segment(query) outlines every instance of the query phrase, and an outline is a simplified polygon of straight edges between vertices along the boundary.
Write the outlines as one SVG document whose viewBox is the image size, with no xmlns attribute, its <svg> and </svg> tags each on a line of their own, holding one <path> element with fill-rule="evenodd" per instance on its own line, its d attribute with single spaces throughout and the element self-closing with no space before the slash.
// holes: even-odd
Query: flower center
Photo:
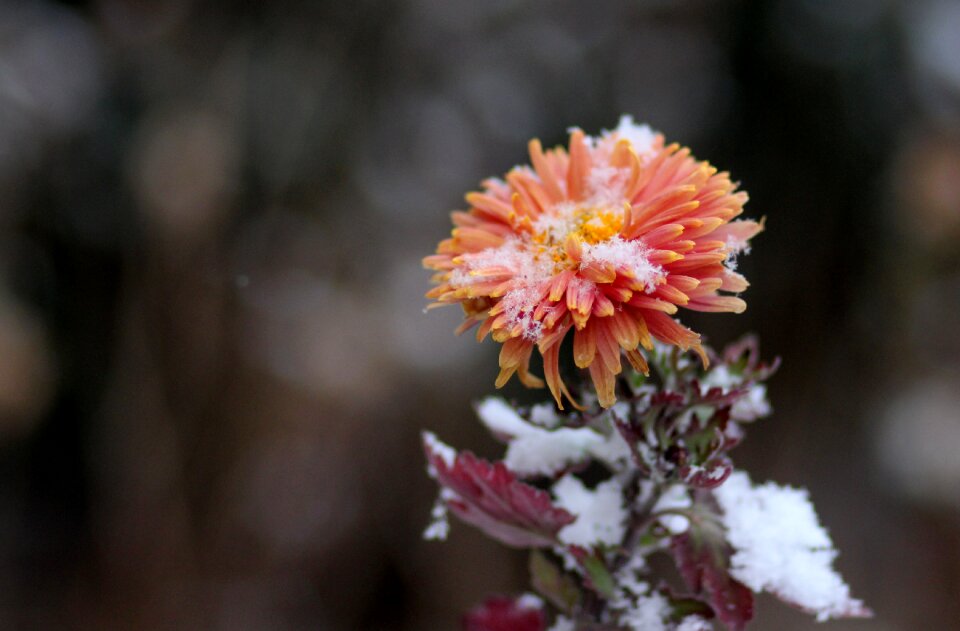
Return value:
<svg viewBox="0 0 960 631">
<path fill-rule="evenodd" d="M 607 240 L 619 233 L 623 225 L 623 211 L 609 206 L 591 207 L 577 211 L 576 217 L 577 227 L 573 232 L 578 233 L 587 243 L 594 244 Z"/>
<path fill-rule="evenodd" d="M 556 265 L 556 271 L 574 265 L 566 252 L 565 243 L 571 235 L 577 236 L 581 242 L 590 245 L 595 245 L 609 240 L 620 233 L 624 222 L 624 211 L 612 205 L 606 204 L 576 206 L 572 205 L 559 205 L 554 208 L 555 214 L 544 217 L 535 225 L 532 240 L 538 247 L 536 256 L 545 255 L 550 257 Z"/>
</svg>

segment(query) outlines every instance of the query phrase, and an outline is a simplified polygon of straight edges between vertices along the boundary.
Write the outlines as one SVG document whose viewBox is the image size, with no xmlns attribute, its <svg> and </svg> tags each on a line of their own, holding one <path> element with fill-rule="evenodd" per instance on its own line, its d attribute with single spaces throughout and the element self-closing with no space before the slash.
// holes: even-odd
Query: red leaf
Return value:
<svg viewBox="0 0 960 631">
<path fill-rule="evenodd" d="M 516 547 L 543 547 L 555 544 L 558 531 L 575 520 L 574 516 L 562 509 L 554 506 L 548 493 L 522 482 L 502 462 L 492 463 L 478 458 L 468 451 L 459 454 L 438 442 L 432 434 L 424 433 L 424 447 L 432 473 L 440 485 L 454 494 L 443 498 L 448 508 L 462 520 L 480 529 L 490 536 L 508 545 Z"/>
<path fill-rule="evenodd" d="M 711 545 L 706 537 L 701 537 L 697 543 L 691 537 L 689 532 L 672 537 L 671 546 L 677 566 L 689 589 L 695 593 L 705 595 L 717 617 L 732 631 L 741 631 L 752 618 L 754 601 L 752 592 L 744 585 L 730 576 L 727 570 L 727 552 L 720 547 Z"/>
<path fill-rule="evenodd" d="M 546 627 L 546 617 L 542 606 L 503 596 L 489 597 L 485 602 L 464 615 L 462 625 L 464 631 L 543 631 Z"/>
</svg>

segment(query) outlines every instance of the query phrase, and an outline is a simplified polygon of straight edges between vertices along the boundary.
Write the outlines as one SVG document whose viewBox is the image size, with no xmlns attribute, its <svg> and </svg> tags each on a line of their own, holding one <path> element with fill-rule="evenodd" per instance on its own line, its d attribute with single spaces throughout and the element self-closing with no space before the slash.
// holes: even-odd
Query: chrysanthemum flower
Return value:
<svg viewBox="0 0 960 631">
<path fill-rule="evenodd" d="M 466 316 L 458 332 L 479 324 L 478 341 L 489 335 L 502 344 L 497 388 L 503 386 L 515 372 L 527 387 L 542 387 L 543 381 L 529 373 L 528 366 L 535 345 L 543 357 L 545 380 L 560 408 L 561 393 L 574 402 L 559 376 L 559 352 L 563 338 L 574 329 L 573 355 L 577 367 L 589 369 L 601 406 L 610 407 L 615 401 L 615 376 L 621 372 L 621 350 L 636 370 L 648 373 L 642 349 L 652 350 L 652 338 L 696 352 L 707 362 L 698 335 L 672 318 L 681 306 L 695 311 L 743 312 L 745 301 L 719 292 L 742 292 L 748 281 L 735 271 L 735 258 L 763 227 L 758 221 L 730 221 L 741 214 L 747 196 L 728 177 L 675 143 L 666 147 L 662 136 L 624 116 L 616 129 L 591 138 L 578 129 L 572 130 L 568 147 L 544 151 L 536 138 L 528 144 L 532 165 L 516 167 L 502 179 L 483 181 L 483 191 L 466 194 L 469 210 L 452 212 L 453 235 L 439 244 L 436 254 L 423 259 L 426 267 L 437 271 L 432 280 L 439 284 L 426 294 L 438 305 L 460 303 Z"/>
</svg>

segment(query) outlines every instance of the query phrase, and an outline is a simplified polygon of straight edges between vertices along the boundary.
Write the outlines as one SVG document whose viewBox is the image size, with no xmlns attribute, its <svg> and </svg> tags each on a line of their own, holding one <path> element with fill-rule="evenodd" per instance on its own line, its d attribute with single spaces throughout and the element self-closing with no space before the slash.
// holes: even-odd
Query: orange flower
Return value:
<svg viewBox="0 0 960 631">
<path fill-rule="evenodd" d="M 741 292 L 749 286 L 745 278 L 734 271 L 735 258 L 762 229 L 762 222 L 730 220 L 740 215 L 747 196 L 728 177 L 675 143 L 665 147 L 663 137 L 623 116 L 617 129 L 591 138 L 578 129 L 572 130 L 568 147 L 544 151 L 536 138 L 528 144 L 532 165 L 516 167 L 502 179 L 485 180 L 482 191 L 466 194 L 470 210 L 452 212 L 453 235 L 439 244 L 436 254 L 425 258 L 424 266 L 437 271 L 432 280 L 438 285 L 426 294 L 438 305 L 460 303 L 466 315 L 458 333 L 479 324 L 478 341 L 489 335 L 502 344 L 497 388 L 503 386 L 515 372 L 527 387 L 542 387 L 543 381 L 529 373 L 528 366 L 535 345 L 543 357 L 546 382 L 561 409 L 561 392 L 576 405 L 559 375 L 560 342 L 574 328 L 573 356 L 577 367 L 589 369 L 601 406 L 613 406 L 615 377 L 621 370 L 621 349 L 637 371 L 649 372 L 641 349 L 652 350 L 652 338 L 696 352 L 707 362 L 698 335 L 671 318 L 681 306 L 696 311 L 743 312 L 745 301 L 719 292 Z"/>
</svg>

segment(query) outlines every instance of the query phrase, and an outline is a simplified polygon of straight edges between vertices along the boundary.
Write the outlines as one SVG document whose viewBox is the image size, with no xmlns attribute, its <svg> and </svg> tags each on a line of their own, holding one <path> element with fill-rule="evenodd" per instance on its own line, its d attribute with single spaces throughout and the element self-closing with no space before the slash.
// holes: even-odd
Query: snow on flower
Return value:
<svg viewBox="0 0 960 631">
<path fill-rule="evenodd" d="M 713 492 L 723 511 L 723 520 L 729 542 L 734 549 L 731 559 L 731 574 L 754 591 L 769 591 L 784 600 L 816 615 L 818 622 L 832 618 L 868 616 L 869 612 L 861 601 L 851 598 L 849 588 L 831 566 L 837 553 L 826 531 L 820 524 L 806 491 L 769 483 L 752 487 L 748 474 L 736 471 L 727 481 Z"/>
<path fill-rule="evenodd" d="M 527 370 L 535 346 L 543 357 L 546 384 L 561 408 L 563 395 L 573 401 L 558 373 L 561 341 L 573 330 L 575 364 L 589 370 L 603 408 L 615 403 L 615 376 L 621 372 L 621 350 L 636 370 L 647 373 L 647 362 L 641 348 L 650 352 L 654 339 L 699 353 L 707 361 L 699 336 L 673 318 L 679 307 L 700 311 L 741 312 L 747 307 L 742 299 L 718 292 L 742 292 L 749 284 L 729 263 L 763 227 L 750 220 L 730 221 L 741 214 L 747 196 L 728 177 L 675 143 L 665 147 L 663 137 L 623 116 L 618 127 L 594 138 L 572 129 L 567 149 L 544 150 L 537 139 L 529 144 L 532 167 L 515 167 L 504 178 L 484 181 L 482 192 L 468 193 L 469 210 L 453 212 L 453 235 L 439 244 L 436 254 L 423 259 L 426 267 L 433 269 L 436 286 L 426 295 L 438 304 L 460 304 L 466 313 L 460 332 L 478 324 L 478 340 L 490 335 L 502 345 L 496 386 L 503 386 L 515 373 L 526 386 L 539 387 L 544 383 Z"/>
<path fill-rule="evenodd" d="M 517 411 L 501 398 L 489 397 L 477 405 L 477 413 L 484 424 L 496 435 L 509 438 L 509 445 L 504 461 L 508 468 L 521 475 L 552 475 L 571 465 L 593 457 L 609 463 L 629 457 L 629 449 L 619 434 L 611 429 L 607 436 L 587 427 L 575 428 L 543 429 L 523 419 Z"/>
<path fill-rule="evenodd" d="M 588 547 L 600 544 L 611 546 L 619 545 L 623 538 L 626 526 L 627 512 L 623 504 L 623 489 L 620 483 L 614 479 L 598 484 L 594 490 L 587 489 L 581 481 L 572 475 L 566 475 L 553 486 L 553 492 L 556 498 L 556 505 L 576 516 L 576 520 L 559 531 L 558 536 L 561 542 L 570 545 Z"/>
</svg>

